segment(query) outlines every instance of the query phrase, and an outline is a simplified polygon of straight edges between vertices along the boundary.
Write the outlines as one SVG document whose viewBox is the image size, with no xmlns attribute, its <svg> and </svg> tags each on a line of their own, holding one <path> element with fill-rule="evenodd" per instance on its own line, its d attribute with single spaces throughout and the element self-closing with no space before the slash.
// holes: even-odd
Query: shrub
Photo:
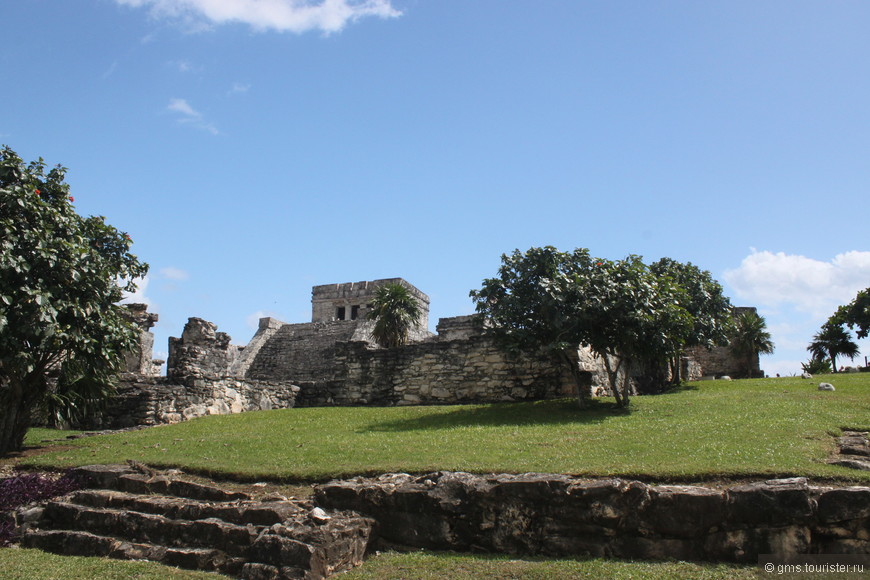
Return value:
<svg viewBox="0 0 870 580">
<path fill-rule="evenodd" d="M 803 371 L 813 375 L 818 374 L 827 374 L 832 372 L 830 361 L 823 358 L 813 358 L 806 363 L 800 363 Z"/>
<path fill-rule="evenodd" d="M 12 512 L 16 509 L 33 502 L 42 501 L 63 495 L 83 487 L 82 479 L 70 472 L 68 472 L 59 478 L 54 478 L 39 474 L 21 474 L 0 480 L 0 547 L 8 545 L 15 540 L 15 527 Z"/>
</svg>

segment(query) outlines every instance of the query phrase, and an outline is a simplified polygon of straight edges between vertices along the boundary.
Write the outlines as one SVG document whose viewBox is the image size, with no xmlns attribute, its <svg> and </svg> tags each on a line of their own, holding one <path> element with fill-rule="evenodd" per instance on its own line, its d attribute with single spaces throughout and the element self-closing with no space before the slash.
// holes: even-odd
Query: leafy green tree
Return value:
<svg viewBox="0 0 870 580">
<path fill-rule="evenodd" d="M 851 333 L 841 325 L 827 322 L 822 327 L 819 333 L 815 334 L 807 349 L 815 359 L 822 359 L 827 356 L 829 358 L 831 367 L 833 372 L 837 373 L 837 367 L 836 360 L 838 356 L 844 356 L 853 359 L 859 354 L 859 348 L 857 344 L 852 341 Z"/>
<path fill-rule="evenodd" d="M 766 329 L 766 321 L 754 311 L 748 310 L 737 315 L 730 339 L 730 349 L 742 363 L 745 376 L 751 378 L 758 354 L 770 354 L 774 352 L 774 346 L 770 334 Z"/>
<path fill-rule="evenodd" d="M 844 325 L 848 325 L 850 329 L 858 328 L 856 334 L 858 339 L 866 338 L 870 332 L 870 287 L 864 290 L 859 291 L 855 299 L 847 305 L 841 306 L 831 318 L 830 322 L 835 324 Z"/>
<path fill-rule="evenodd" d="M 411 329 L 418 325 L 421 317 L 421 310 L 418 302 L 409 289 L 400 283 L 390 283 L 377 287 L 372 303 L 372 307 L 366 317 L 375 322 L 372 332 L 372 336 L 377 343 L 386 348 L 401 346 L 407 343 Z"/>
<path fill-rule="evenodd" d="M 618 261 L 591 258 L 587 249 L 577 249 L 568 253 L 549 247 L 532 248 L 525 253 L 515 250 L 510 256 L 503 255 L 497 278 L 484 279 L 482 289 L 470 292 L 478 313 L 484 317 L 489 332 L 511 349 L 544 349 L 554 352 L 570 371 L 576 385 L 579 404 L 583 406 L 590 393 L 577 363 L 577 350 L 580 345 L 589 347 L 604 363 L 610 386 L 619 406 L 626 406 L 629 401 L 629 372 L 637 366 L 665 360 L 684 344 L 691 330 L 691 318 L 680 302 L 685 301 L 684 292 L 668 278 L 653 275 L 637 255 Z"/>
<path fill-rule="evenodd" d="M 647 369 L 664 365 L 683 350 L 692 333 L 692 316 L 683 305 L 688 301 L 685 290 L 668 277 L 654 275 L 638 256 L 631 255 L 622 260 L 612 261 L 598 260 L 587 285 L 575 299 L 580 309 L 578 313 L 585 328 L 586 338 L 581 342 L 602 358 L 618 407 L 628 406 L 629 386 L 629 372 L 634 369 Z"/>
<path fill-rule="evenodd" d="M 68 184 L 64 183 L 65 169 L 59 166 L 48 171 L 42 160 L 27 164 L 9 147 L 0 148 L 0 454 L 20 449 L 35 410 L 51 393 L 73 403 L 112 384 L 123 361 L 123 353 L 135 344 L 137 332 L 119 303 L 123 290 L 135 291 L 133 280 L 147 274 L 147 267 L 129 252 L 132 243 L 129 236 L 106 224 L 103 217 L 81 217 L 74 210 Z"/>
<path fill-rule="evenodd" d="M 480 290 L 471 290 L 470 295 L 476 304 L 476 310 L 484 319 L 487 332 L 495 336 L 502 345 L 511 351 L 544 349 L 554 353 L 569 371 L 575 384 L 578 400 L 582 408 L 591 393 L 579 365 L 576 349 L 585 337 L 580 319 L 576 318 L 575 288 L 595 264 L 587 249 L 576 249 L 571 253 L 559 252 L 556 248 L 548 246 L 543 248 L 531 248 L 525 254 L 516 249 L 510 256 L 502 255 L 497 277 L 484 280 Z"/>
<path fill-rule="evenodd" d="M 731 302 L 725 295 L 722 286 L 713 278 L 709 271 L 704 271 L 690 263 L 681 263 L 669 258 L 663 258 L 649 266 L 651 273 L 660 277 L 667 276 L 685 291 L 682 306 L 692 318 L 692 330 L 685 342 L 685 347 L 700 347 L 711 349 L 716 346 L 727 346 L 733 320 Z M 680 361 L 683 351 L 679 349 L 670 360 L 672 382 L 677 385 L 681 380 L 681 366 Z"/>
</svg>

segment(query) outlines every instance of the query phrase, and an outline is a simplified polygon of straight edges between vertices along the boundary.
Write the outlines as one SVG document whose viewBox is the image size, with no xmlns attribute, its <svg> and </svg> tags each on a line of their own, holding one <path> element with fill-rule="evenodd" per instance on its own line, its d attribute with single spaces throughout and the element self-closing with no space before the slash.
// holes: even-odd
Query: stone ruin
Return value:
<svg viewBox="0 0 870 580">
<path fill-rule="evenodd" d="M 125 372 L 151 376 L 158 375 L 162 366 L 165 361 L 153 359 L 154 335 L 149 331 L 159 319 L 157 314 L 147 312 L 147 305 L 140 303 L 125 304 L 129 316 L 139 329 L 139 341 L 137 347 L 132 350 L 125 355 Z"/>
<path fill-rule="evenodd" d="M 180 338 L 170 338 L 166 377 L 155 376 L 162 361 L 152 361 L 153 336 L 149 331 L 158 316 L 147 313 L 144 305 L 130 305 L 131 314 L 143 330 L 140 348 L 128 357 L 127 373 L 123 376 L 119 394 L 104 416 L 94 420 L 92 427 L 114 428 L 174 422 L 204 415 L 301 406 L 350 405 L 406 405 L 508 402 L 575 397 L 573 378 L 553 356 L 543 352 L 507 354 L 483 331 L 475 315 L 440 318 L 434 334 L 428 331 L 429 296 L 399 277 L 371 281 L 313 286 L 312 293 L 312 320 L 305 323 L 286 323 L 270 317 L 261 318 L 257 332 L 247 346 L 237 346 L 212 323 L 199 318 L 189 318 Z M 418 302 L 422 315 L 419 325 L 411 331 L 411 343 L 399 348 L 381 348 L 371 337 L 372 322 L 366 318 L 377 287 L 393 282 L 407 287 Z M 683 360 L 684 376 L 695 380 L 703 374 L 734 374 L 735 362 L 725 348 L 693 354 Z M 608 381 L 603 365 L 588 349 L 577 348 L 577 362 L 596 395 L 608 394 Z"/>
<path fill-rule="evenodd" d="M 804 478 L 778 479 L 724 486 L 658 485 L 616 478 L 588 479 L 559 474 L 476 474 L 444 471 L 418 475 L 398 473 L 331 481 L 317 486 L 313 498 L 303 500 L 272 494 L 256 499 L 247 494 L 220 489 L 131 461 L 126 465 L 98 465 L 75 468 L 74 475 L 89 482 L 88 488 L 16 512 L 15 523 L 23 546 L 57 553 L 155 561 L 177 567 L 213 571 L 244 580 L 322 578 L 357 566 L 374 550 L 431 550 L 496 553 L 553 558 L 580 557 L 727 562 L 756 565 L 764 554 L 782 560 L 808 555 L 839 555 L 838 562 L 864 563 L 870 550 L 870 486 L 813 486 Z"/>
<path fill-rule="evenodd" d="M 736 360 L 729 347 L 715 347 L 709 350 L 703 347 L 693 347 L 687 350 L 688 356 L 702 369 L 704 377 L 717 378 L 723 376 L 737 377 L 743 375 L 745 361 Z M 760 360 L 757 352 L 751 360 L 751 378 L 764 378 L 764 373 L 760 368 Z M 735 318 L 746 312 L 757 313 L 757 309 L 753 307 L 734 307 L 732 311 Z"/>
</svg>

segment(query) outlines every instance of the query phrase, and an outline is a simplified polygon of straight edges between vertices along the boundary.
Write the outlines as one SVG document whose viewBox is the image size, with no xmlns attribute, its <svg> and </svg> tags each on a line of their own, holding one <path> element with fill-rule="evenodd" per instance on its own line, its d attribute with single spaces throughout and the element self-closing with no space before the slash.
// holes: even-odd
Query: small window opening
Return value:
<svg viewBox="0 0 870 580">
<path fill-rule="evenodd" d="M 339 320 L 345 320 L 346 315 L 346 311 L 345 307 L 341 306 L 343 307 L 338 307 L 336 311 L 336 319 Z"/>
<path fill-rule="evenodd" d="M 353 305 L 351 308 L 351 320 L 355 320 L 358 318 L 359 314 L 359 309 L 360 309 L 359 305 Z"/>
</svg>

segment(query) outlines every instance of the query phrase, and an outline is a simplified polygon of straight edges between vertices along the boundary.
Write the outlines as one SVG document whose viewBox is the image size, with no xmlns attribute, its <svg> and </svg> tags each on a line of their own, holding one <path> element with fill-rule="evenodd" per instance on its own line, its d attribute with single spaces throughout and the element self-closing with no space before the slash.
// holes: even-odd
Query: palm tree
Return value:
<svg viewBox="0 0 870 580">
<path fill-rule="evenodd" d="M 398 283 L 392 283 L 381 286 L 376 289 L 371 308 L 367 315 L 367 319 L 376 321 L 371 334 L 375 341 L 382 346 L 389 348 L 407 344 L 410 330 L 419 324 L 421 313 L 419 304 L 408 288 Z"/>
<path fill-rule="evenodd" d="M 842 325 L 827 322 L 822 327 L 820 332 L 814 335 L 813 340 L 807 348 L 814 358 L 822 359 L 826 356 L 830 358 L 832 370 L 837 373 L 836 357 L 842 355 L 853 359 L 859 354 L 859 348 L 857 344 L 852 341 L 851 333 L 845 329 Z"/>
<path fill-rule="evenodd" d="M 774 352 L 774 346 L 770 334 L 766 329 L 766 321 L 752 310 L 748 310 L 737 316 L 730 343 L 730 348 L 737 358 L 744 362 L 746 376 L 751 379 L 757 357 L 760 354 L 770 354 Z"/>
</svg>

